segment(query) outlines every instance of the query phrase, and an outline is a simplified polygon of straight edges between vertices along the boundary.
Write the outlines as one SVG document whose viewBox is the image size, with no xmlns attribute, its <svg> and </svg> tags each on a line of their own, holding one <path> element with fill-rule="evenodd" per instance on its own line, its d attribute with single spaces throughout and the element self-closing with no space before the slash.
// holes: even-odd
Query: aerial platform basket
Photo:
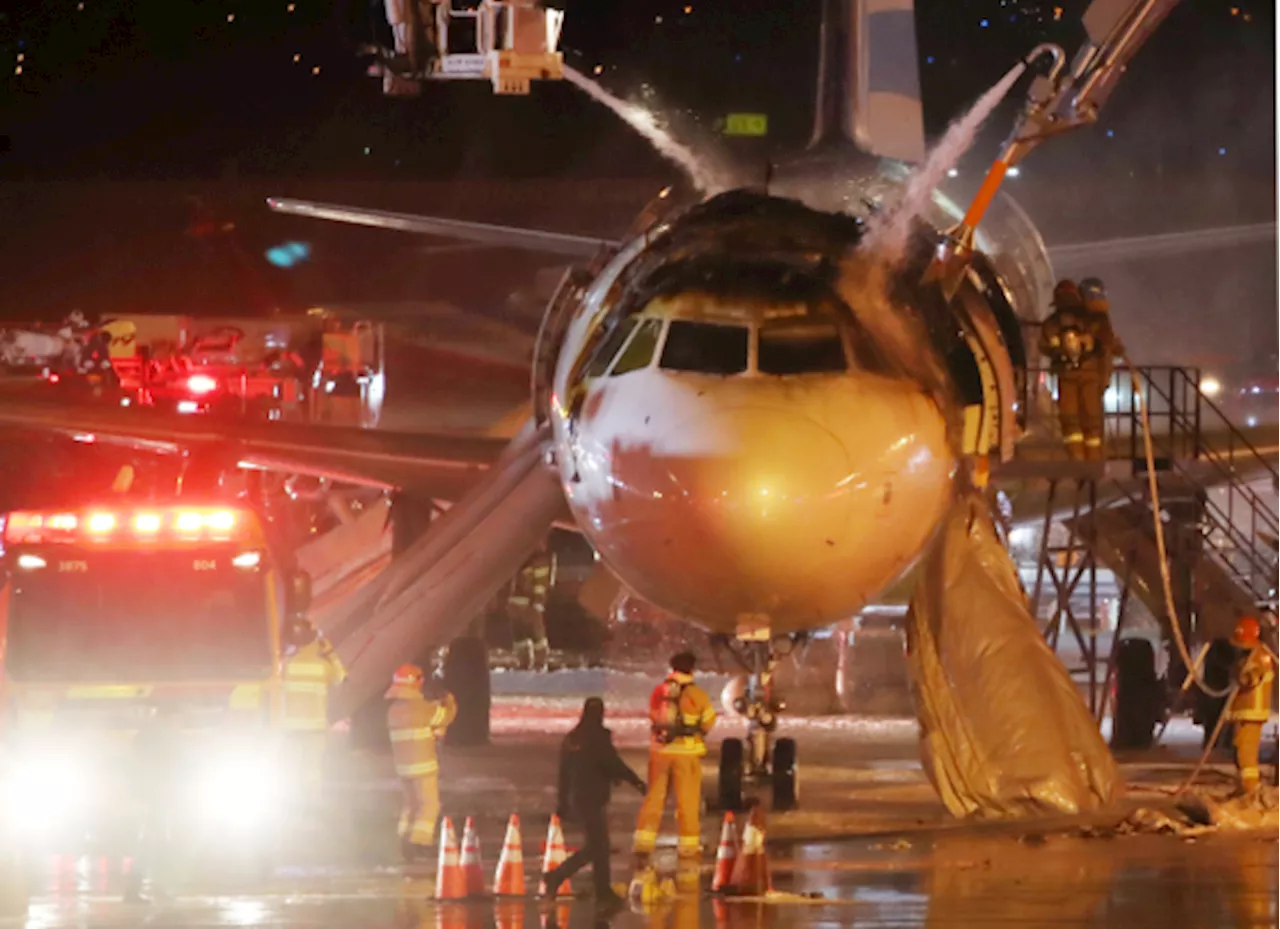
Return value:
<svg viewBox="0 0 1280 929">
<path fill-rule="evenodd" d="M 395 39 L 394 55 L 385 55 L 370 68 L 370 74 L 383 76 L 384 92 L 390 95 L 415 95 L 423 82 L 431 80 L 489 80 L 496 94 L 528 95 L 532 80 L 563 80 L 563 57 L 557 50 L 564 18 L 563 10 L 544 8 L 538 0 L 482 0 L 474 4 L 459 5 L 449 0 L 387 0 L 387 14 Z"/>
</svg>

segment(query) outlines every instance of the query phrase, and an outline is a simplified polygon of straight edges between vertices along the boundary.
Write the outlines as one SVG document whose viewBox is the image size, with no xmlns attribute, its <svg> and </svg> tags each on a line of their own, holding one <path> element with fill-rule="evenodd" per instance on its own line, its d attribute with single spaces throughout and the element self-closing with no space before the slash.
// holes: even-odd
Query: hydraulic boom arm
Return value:
<svg viewBox="0 0 1280 929">
<path fill-rule="evenodd" d="M 1063 48 L 1048 43 L 1035 47 L 1023 62 L 1028 65 L 1045 54 L 1054 58 L 1050 71 L 1031 82 L 1025 107 L 959 226 L 953 229 L 938 258 L 949 268 L 944 280 L 957 282 L 967 264 L 966 256 L 972 249 L 974 233 L 1008 171 L 1048 138 L 1094 122 L 1129 62 L 1179 0 L 1094 0 L 1082 18 L 1088 36 L 1068 69 Z"/>
</svg>

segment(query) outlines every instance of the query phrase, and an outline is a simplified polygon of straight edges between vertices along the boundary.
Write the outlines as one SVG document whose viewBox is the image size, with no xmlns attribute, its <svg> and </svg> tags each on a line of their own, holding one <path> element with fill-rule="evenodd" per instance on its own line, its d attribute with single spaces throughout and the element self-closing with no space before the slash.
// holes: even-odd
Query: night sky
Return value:
<svg viewBox="0 0 1280 929">
<path fill-rule="evenodd" d="M 568 86 L 539 86 L 532 101 L 492 97 L 482 85 L 436 87 L 418 100 L 384 100 L 352 52 L 372 35 L 382 0 L 147 0 L 51 0 L 0 16 L 0 131 L 10 139 L 0 169 L 6 177 L 186 176 L 222 171 L 231 159 L 247 174 L 337 174 L 348 177 L 436 177 L 441 171 L 508 176 L 652 171 L 652 158 L 614 119 Z M 805 0 L 703 0 L 689 4 L 651 0 L 579 0 L 569 3 L 562 46 L 568 60 L 619 93 L 648 91 L 668 106 L 706 123 L 734 109 L 769 113 L 773 144 L 784 150 L 803 142 L 810 118 L 818 3 Z M 1106 149 L 1090 148 L 1106 167 L 1136 171 L 1183 170 L 1264 176 L 1274 171 L 1274 3 L 1264 0 L 1185 0 L 1139 56 L 1097 129 L 1080 134 L 1108 139 Z M 1058 41 L 1072 52 L 1081 39 L 1080 0 L 919 0 L 917 22 L 927 127 L 932 135 L 1037 41 Z M 1093 139 L 1081 138 L 1036 156 L 1047 165 L 1073 156 Z M 992 129 L 996 138 L 1008 128 L 1006 119 Z"/>
<path fill-rule="evenodd" d="M 354 50 L 376 36 L 382 1 L 378 0 L 50 0 L 0 15 L 0 207 L 10 215 L 0 242 L 0 315 L 50 315 L 80 305 L 97 312 L 125 309 L 237 312 L 230 290 L 204 287 L 200 296 L 181 294 L 182 271 L 174 259 L 156 257 L 147 273 L 119 271 L 113 236 L 137 253 L 176 251 L 190 205 L 167 187 L 163 218 L 138 194 L 137 205 L 78 207 L 70 182 L 164 181 L 193 187 L 199 179 L 358 180 L 390 193 L 393 183 L 493 178 L 670 179 L 673 172 L 613 115 L 567 84 L 535 84 L 532 97 L 495 97 L 484 83 L 431 86 L 417 99 L 385 99 Z M 1275 219 L 1274 0 L 1184 0 L 1134 61 L 1099 123 L 1034 152 L 1013 187 L 1052 242 Z M 771 119 L 767 148 L 751 152 L 776 158 L 803 147 L 810 129 L 818 24 L 816 0 L 570 0 L 562 44 L 566 60 L 622 96 L 641 95 L 682 123 L 708 130 L 728 111 L 763 112 Z M 932 137 L 1036 42 L 1057 40 L 1071 53 L 1081 43 L 1083 0 L 917 0 L 917 25 L 927 132 Z M 1247 304 L 1256 318 L 1244 324 L 1238 345 L 1218 345 L 1219 360 L 1245 352 L 1270 363 L 1275 351 L 1274 257 L 1265 247 L 1251 266 L 1236 270 L 1180 310 L 1192 319 Z M 261 257 L 276 231 L 256 195 L 236 203 L 240 261 L 256 265 L 252 274 L 222 274 L 244 292 L 274 274 Z M 1019 92 L 995 118 L 961 167 L 963 178 L 977 178 L 1010 125 Z M 327 282 L 345 293 L 369 278 L 367 265 L 348 275 L 331 263 Z M 1149 292 L 1155 270 L 1135 270 L 1129 303 Z M 546 216 L 542 225 L 573 230 L 565 216 Z M 1169 325 L 1144 317 L 1140 324 L 1157 333 Z M 312 266 L 324 266 L 323 232 Z M 84 211 L 120 210 L 109 219 Z M 147 293 L 166 293 L 162 307 Z"/>
</svg>

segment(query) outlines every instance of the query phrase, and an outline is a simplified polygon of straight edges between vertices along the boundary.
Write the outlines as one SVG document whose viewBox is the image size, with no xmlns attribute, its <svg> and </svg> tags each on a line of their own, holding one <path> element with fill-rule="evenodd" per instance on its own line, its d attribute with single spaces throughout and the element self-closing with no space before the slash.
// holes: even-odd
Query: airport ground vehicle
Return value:
<svg viewBox="0 0 1280 929">
<path fill-rule="evenodd" d="M 385 391 L 383 324 L 363 319 L 349 319 L 317 307 L 304 314 L 265 318 L 198 318 L 174 315 L 124 315 L 105 320 L 102 324 L 44 338 L 50 350 L 42 365 L 48 385 L 59 391 L 124 405 L 155 406 L 179 413 L 373 427 L 378 423 Z M 13 355 L 27 370 L 32 364 L 32 357 Z M 11 373 L 19 373 L 7 354 L 2 360 Z"/>
<path fill-rule="evenodd" d="M 283 732 L 282 665 L 295 618 L 306 610 L 310 597 L 309 577 L 286 568 L 265 537 L 260 519 L 248 508 L 182 500 L 178 506 L 130 502 L 62 511 L 8 512 L 3 531 L 5 576 L 0 591 L 0 631 L 6 643 L 0 675 L 3 750 L 0 754 L 0 835 L 34 850 L 62 843 L 133 841 L 139 820 L 161 794 L 182 817 L 177 839 L 235 841 L 240 850 L 271 846 L 290 807 L 291 786 L 302 774 Z"/>
</svg>

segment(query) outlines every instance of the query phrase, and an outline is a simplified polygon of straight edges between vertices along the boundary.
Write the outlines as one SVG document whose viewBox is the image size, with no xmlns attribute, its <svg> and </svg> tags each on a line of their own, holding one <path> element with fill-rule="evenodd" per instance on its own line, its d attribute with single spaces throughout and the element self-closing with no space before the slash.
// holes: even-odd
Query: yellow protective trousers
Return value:
<svg viewBox="0 0 1280 929">
<path fill-rule="evenodd" d="M 700 810 L 702 795 L 702 759 L 698 754 L 651 752 L 649 758 L 648 791 L 640 809 L 633 841 L 633 850 L 639 854 L 648 854 L 654 850 L 669 790 L 675 797 L 679 855 L 691 858 L 700 854 Z"/>
<path fill-rule="evenodd" d="M 435 831 L 440 809 L 438 777 L 433 774 L 427 777 L 401 778 L 403 797 L 402 810 L 398 826 L 398 835 L 414 846 L 431 846 L 435 844 Z"/>
<path fill-rule="evenodd" d="M 1072 459 L 1102 460 L 1103 456 L 1103 438 L 1104 418 L 1103 395 L 1107 385 L 1097 362 L 1087 361 L 1078 368 L 1065 370 L 1059 375 L 1058 392 L 1058 407 L 1063 438 Z"/>
<path fill-rule="evenodd" d="M 1260 781 L 1259 762 L 1259 754 L 1263 722 L 1255 720 L 1235 720 L 1234 725 L 1234 743 L 1236 762 L 1239 770 L 1240 786 L 1246 791 L 1251 791 L 1257 787 Z"/>
</svg>

